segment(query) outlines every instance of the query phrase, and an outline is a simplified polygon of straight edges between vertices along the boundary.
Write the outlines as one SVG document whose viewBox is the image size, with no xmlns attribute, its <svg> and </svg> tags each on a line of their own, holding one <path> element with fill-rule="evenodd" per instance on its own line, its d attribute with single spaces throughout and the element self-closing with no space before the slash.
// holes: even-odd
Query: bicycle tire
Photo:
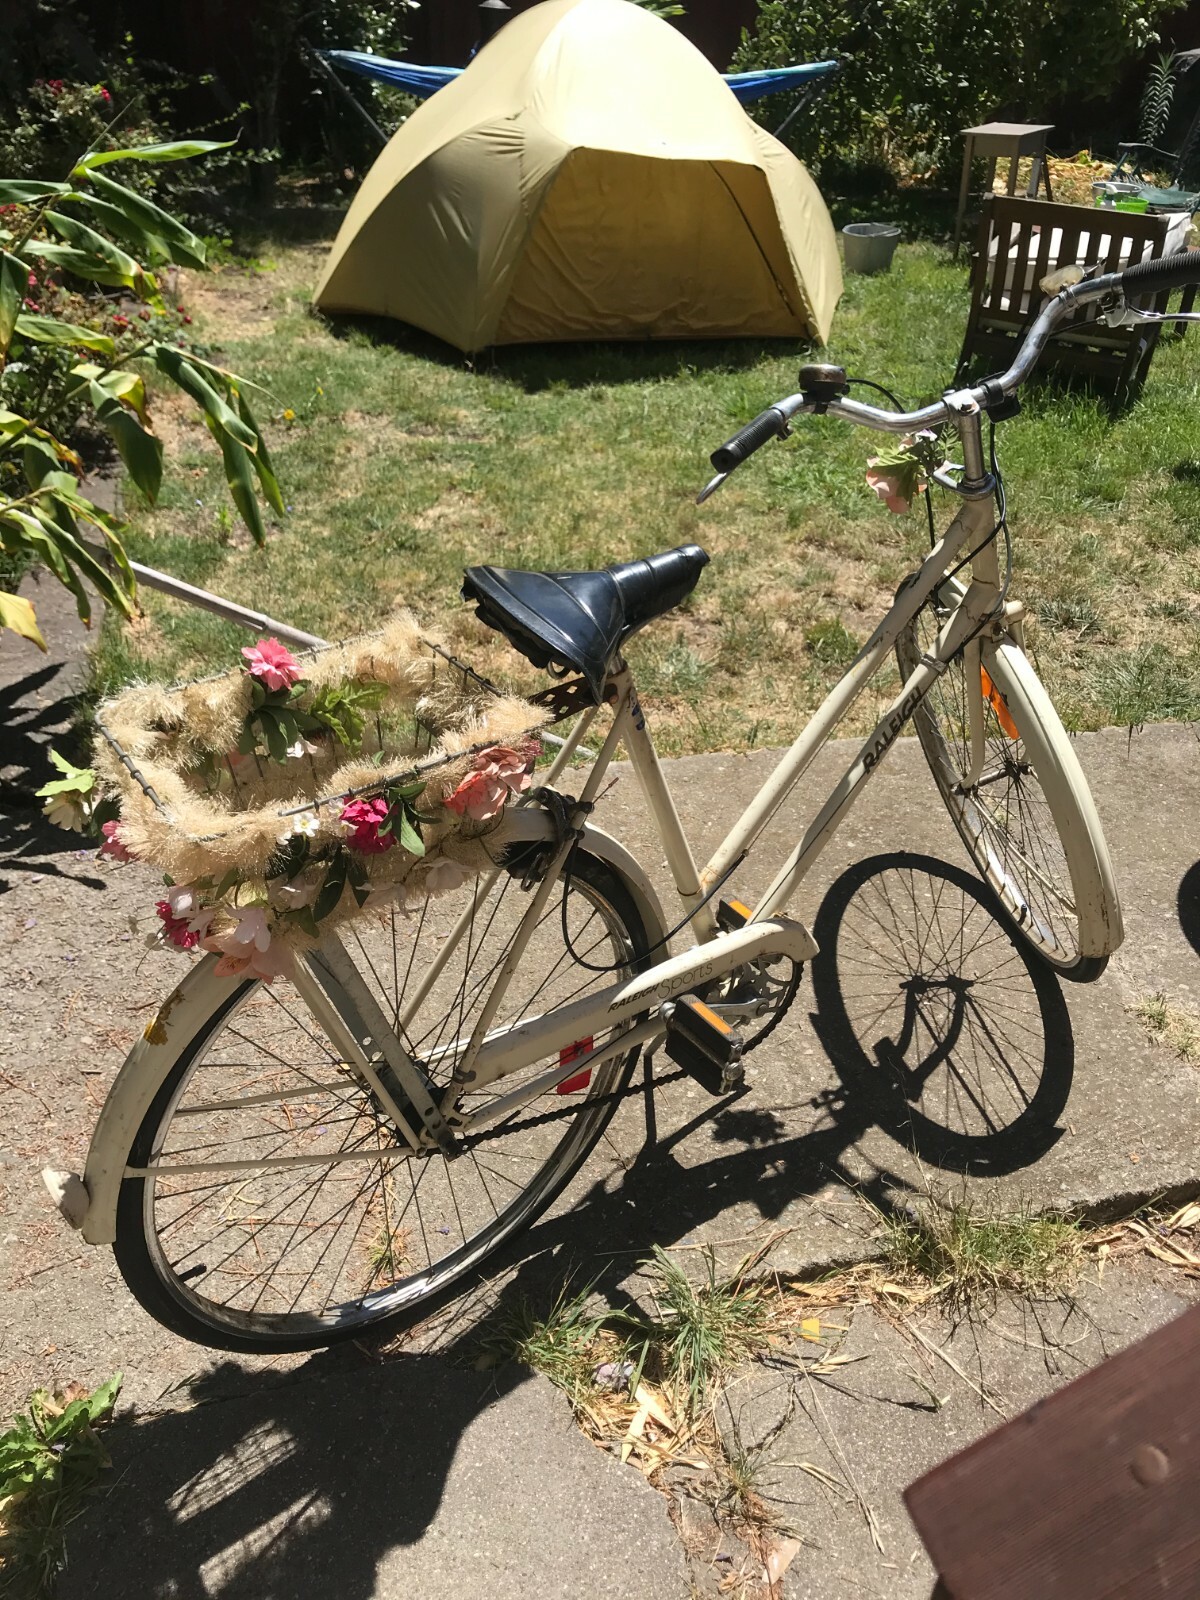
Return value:
<svg viewBox="0 0 1200 1600">
<path fill-rule="evenodd" d="M 365 1086 L 338 1068 L 338 1058 L 293 987 L 231 982 L 210 974 L 211 1007 L 163 1084 L 133 1139 L 126 1166 L 162 1165 L 162 1176 L 125 1177 L 118 1200 L 114 1253 L 125 1282 L 144 1309 L 170 1330 L 197 1342 L 228 1350 L 278 1353 L 307 1350 L 416 1321 L 478 1277 L 487 1259 L 535 1220 L 565 1187 L 601 1137 L 635 1068 L 639 1046 L 599 1067 L 578 1095 L 549 1092 L 479 1134 L 454 1163 L 437 1153 L 412 1160 L 358 1159 L 365 1138 L 395 1144 Z M 572 996 L 648 967 L 651 941 L 634 895 L 616 868 L 577 850 L 568 887 L 557 884 L 513 982 L 509 1025 L 538 1001 L 558 973 Z M 417 1038 L 420 1015 L 396 1030 L 409 1044 L 424 1043 L 431 1085 L 449 1078 L 457 1044 L 470 1035 L 470 1007 L 485 995 L 528 891 L 515 873 L 500 873 L 471 923 L 458 984 L 462 1009 L 441 1022 L 452 1026 L 450 1046 Z M 301 1166 L 171 1180 L 168 1166 L 215 1146 L 220 1159 L 272 1159 L 289 1137 L 340 1158 Z M 362 973 L 399 1018 L 380 969 L 400 912 L 371 947 L 359 935 L 345 941 Z M 584 971 L 565 950 L 559 918 L 565 895 L 578 955 L 609 945 L 620 964 L 616 974 Z M 426 903 L 404 972 L 403 993 L 413 993 L 420 932 L 456 911 Z M 314 1064 L 293 1058 L 301 1033 L 325 1052 Z M 427 998 L 431 1008 L 443 1004 L 457 953 Z M 518 1075 L 466 1096 L 507 1091 Z M 260 1062 L 229 1058 L 230 1044 L 239 1059 L 258 1047 Z M 433 1193 L 422 1192 L 436 1168 Z M 338 1208 L 353 1207 L 343 1226 Z M 560 992 L 545 1003 L 566 1003 Z"/>
<path fill-rule="evenodd" d="M 983 642 L 985 760 L 979 781 L 968 791 L 963 778 L 971 756 L 965 654 L 959 653 L 913 714 L 914 725 L 936 785 L 971 859 L 996 896 L 1006 920 L 1064 980 L 1089 983 L 1100 976 L 1123 937 L 1121 910 L 1106 842 L 1079 760 L 1043 686 L 1020 646 L 1010 637 Z M 895 648 L 901 676 L 907 678 L 930 647 L 942 620 L 936 599 L 902 633 Z"/>
</svg>

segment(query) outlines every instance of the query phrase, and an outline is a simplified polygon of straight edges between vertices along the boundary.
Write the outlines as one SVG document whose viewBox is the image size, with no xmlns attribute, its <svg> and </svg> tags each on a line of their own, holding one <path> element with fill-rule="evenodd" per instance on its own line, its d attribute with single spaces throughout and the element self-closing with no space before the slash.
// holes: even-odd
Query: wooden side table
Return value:
<svg viewBox="0 0 1200 1600">
<path fill-rule="evenodd" d="M 976 156 L 988 160 L 988 174 L 985 193 L 993 188 L 998 160 L 1007 158 L 1009 162 L 1007 192 L 1010 196 L 1016 193 L 1019 158 L 1026 155 L 1032 156 L 1032 168 L 1027 193 L 1029 198 L 1036 198 L 1040 182 L 1044 179 L 1046 199 L 1053 200 L 1045 154 L 1046 136 L 1055 125 L 1031 125 L 1002 122 L 993 122 L 961 130 L 966 140 L 954 237 L 954 255 L 958 253 L 969 194 L 971 166 Z"/>
</svg>

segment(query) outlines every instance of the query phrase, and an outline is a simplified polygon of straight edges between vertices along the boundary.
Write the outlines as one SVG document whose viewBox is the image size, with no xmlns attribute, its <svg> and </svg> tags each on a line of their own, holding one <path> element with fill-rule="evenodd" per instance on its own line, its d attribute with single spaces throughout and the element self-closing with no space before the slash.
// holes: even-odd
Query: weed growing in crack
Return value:
<svg viewBox="0 0 1200 1600">
<path fill-rule="evenodd" d="M 890 1273 L 926 1280 L 941 1297 L 960 1305 L 1006 1293 L 1036 1298 L 1068 1291 L 1075 1279 L 1082 1255 L 1083 1233 L 1078 1223 L 1059 1217 L 1034 1215 L 1029 1210 L 1012 1215 L 978 1214 L 965 1202 L 941 1203 L 933 1200 L 926 1206 L 883 1216 L 885 1262 Z"/>
<path fill-rule="evenodd" d="M 1130 1007 L 1131 1012 L 1143 1025 L 1152 1038 L 1172 1051 L 1177 1057 L 1194 1065 L 1200 1065 L 1200 1017 L 1184 1009 L 1171 1004 L 1162 992 L 1141 998 Z"/>
<path fill-rule="evenodd" d="M 30 1397 L 28 1414 L 19 1416 L 0 1436 L 0 1592 L 17 1600 L 42 1600 L 53 1593 L 56 1579 L 65 1562 L 64 1534 L 110 1461 L 95 1429 L 110 1417 L 123 1378 L 118 1374 L 91 1394 L 76 1384 L 52 1395 L 40 1389 Z"/>
</svg>

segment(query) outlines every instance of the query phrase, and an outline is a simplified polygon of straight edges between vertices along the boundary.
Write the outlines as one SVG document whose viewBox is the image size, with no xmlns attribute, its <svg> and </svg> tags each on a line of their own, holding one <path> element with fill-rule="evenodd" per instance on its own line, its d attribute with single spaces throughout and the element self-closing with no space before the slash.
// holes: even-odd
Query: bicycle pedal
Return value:
<svg viewBox="0 0 1200 1600">
<path fill-rule="evenodd" d="M 722 931 L 729 932 L 735 931 L 748 923 L 751 915 L 751 909 L 738 899 L 725 900 L 721 899 L 718 905 L 716 916 L 718 926 Z"/>
<path fill-rule="evenodd" d="M 741 1086 L 744 1080 L 742 1036 L 701 1000 L 686 994 L 675 1003 L 668 1021 L 664 1046 L 668 1056 L 714 1096 L 724 1095 Z"/>
</svg>

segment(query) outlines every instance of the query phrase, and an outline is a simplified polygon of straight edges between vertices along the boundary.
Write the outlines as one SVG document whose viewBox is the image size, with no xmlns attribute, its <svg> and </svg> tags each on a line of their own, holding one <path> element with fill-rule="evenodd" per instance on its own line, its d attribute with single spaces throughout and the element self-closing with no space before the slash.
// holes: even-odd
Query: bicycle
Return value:
<svg viewBox="0 0 1200 1600">
<path fill-rule="evenodd" d="M 214 977 L 212 955 L 190 969 L 131 1052 L 98 1118 L 73 1219 L 90 1243 L 112 1243 L 123 1278 L 146 1310 L 173 1331 L 220 1348 L 264 1352 L 308 1349 L 424 1316 L 551 1203 L 586 1158 L 630 1086 L 639 1054 L 660 1049 L 717 1096 L 740 1087 L 745 1057 L 784 1016 L 816 946 L 804 925 L 781 914 L 852 804 L 910 721 L 967 852 L 995 894 L 998 913 L 1061 978 L 1093 982 L 1122 940 L 1121 910 L 1103 834 L 1076 755 L 1024 651 L 1022 606 L 1008 595 L 1013 566 L 995 447 L 985 459 L 982 420 L 1002 418 L 1056 325 L 1093 301 L 1112 319 L 1136 313 L 1128 299 L 1200 280 L 1198 251 L 1066 287 L 1045 303 L 1006 374 L 906 414 L 853 401 L 840 368 L 805 366 L 798 392 L 765 411 L 712 455 L 717 473 L 703 497 L 800 415 L 835 416 L 893 435 L 951 424 L 963 462 L 934 474 L 960 508 L 847 670 L 703 870 L 697 868 L 671 798 L 621 645 L 692 591 L 708 558 L 696 545 L 597 572 L 562 575 L 469 569 L 463 595 L 532 662 L 577 674 L 547 694 L 561 710 L 581 713 L 538 788 L 508 813 L 490 843 L 493 865 L 458 892 L 326 941 L 276 985 Z M 720 893 L 802 774 L 894 650 L 903 685 L 755 906 Z M 588 817 L 619 745 L 641 781 L 681 907 L 673 926 L 638 861 Z M 576 796 L 562 784 L 605 706 L 612 716 Z M 671 941 L 688 929 L 695 942 L 671 954 Z"/>
</svg>

